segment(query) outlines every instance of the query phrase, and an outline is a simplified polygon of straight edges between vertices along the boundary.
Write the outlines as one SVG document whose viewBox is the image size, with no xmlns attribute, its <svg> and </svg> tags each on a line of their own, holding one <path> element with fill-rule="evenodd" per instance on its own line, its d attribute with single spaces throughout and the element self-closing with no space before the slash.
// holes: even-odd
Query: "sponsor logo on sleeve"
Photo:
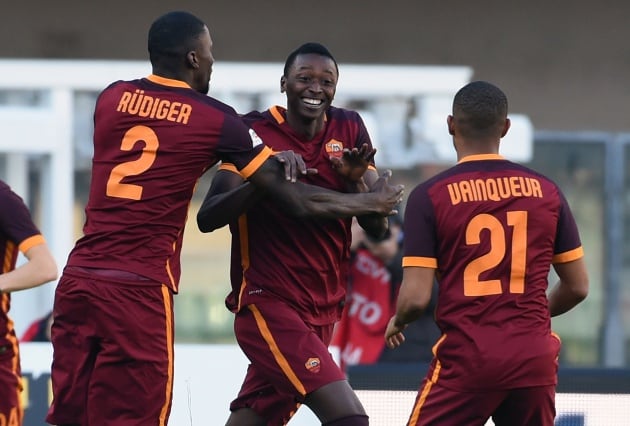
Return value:
<svg viewBox="0 0 630 426">
<path fill-rule="evenodd" d="M 253 129 L 249 129 L 250 139 L 251 137 L 252 143 L 252 147 L 255 147 L 259 145 L 263 144 L 263 142 L 262 140 Z"/>
</svg>

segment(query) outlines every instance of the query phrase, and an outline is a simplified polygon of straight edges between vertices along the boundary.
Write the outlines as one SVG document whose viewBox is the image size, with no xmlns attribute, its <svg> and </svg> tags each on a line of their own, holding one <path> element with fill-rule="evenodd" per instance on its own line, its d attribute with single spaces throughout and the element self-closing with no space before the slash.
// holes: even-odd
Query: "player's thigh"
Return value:
<svg viewBox="0 0 630 426">
<path fill-rule="evenodd" d="M 304 402 L 317 416 L 322 423 L 326 423 L 335 420 L 347 417 L 366 414 L 363 406 L 359 399 L 347 380 L 341 380 L 327 384 L 316 390 L 308 394 Z"/>
<path fill-rule="evenodd" d="M 238 395 L 230 404 L 231 413 L 227 425 L 250 425 L 254 426 L 259 424 L 282 425 L 288 422 L 300 406 L 295 392 L 280 392 L 269 379 L 267 374 L 260 373 L 255 365 L 250 364 Z"/>
<path fill-rule="evenodd" d="M 97 284 L 91 278 L 64 274 L 55 290 L 54 312 L 53 323 L 51 329 L 51 339 L 53 347 L 53 357 L 51 373 L 53 399 L 48 421 L 54 424 L 67 423 L 83 423 L 89 384 L 98 349 L 98 342 L 99 338 L 95 325 L 100 319 L 95 317 L 99 314 L 93 309 L 92 301 L 99 297 Z"/>
<path fill-rule="evenodd" d="M 528 425 L 547 426 L 554 426 L 555 410 L 555 385 L 549 386 L 531 387 L 511 390 L 503 402 L 498 408 L 493 416 L 493 420 L 496 426 L 524 426 Z"/>
<path fill-rule="evenodd" d="M 425 378 L 422 383 L 413 406 L 408 423 L 411 426 L 458 426 L 462 425 L 473 426 L 483 426 L 487 421 L 505 396 L 505 392 L 459 392 L 445 388 Z"/>
<path fill-rule="evenodd" d="M 322 332 L 318 328 L 307 325 L 293 309 L 279 302 L 245 306 L 237 315 L 235 322 L 235 333 L 239 344 L 258 373 L 264 376 L 266 380 L 281 392 L 294 394 L 303 399 L 305 395 L 329 383 L 345 379 L 345 375 L 334 361 L 321 337 Z"/>
<path fill-rule="evenodd" d="M 0 346 L 0 425 L 14 425 L 18 426 L 22 424 L 23 411 L 20 402 L 20 396 L 22 389 L 21 382 L 15 368 L 15 361 L 17 356 L 14 354 L 12 348 L 8 346 Z"/>
<path fill-rule="evenodd" d="M 88 403 L 90 413 L 90 425 L 127 424 L 160 424 L 158 419 L 167 417 L 170 412 L 173 380 L 173 327 L 172 292 L 165 286 L 132 286 L 112 285 L 107 287 L 107 293 L 100 308 L 102 315 L 101 333 L 104 337 L 91 379 Z M 126 421 L 117 416 L 124 414 Z"/>
</svg>

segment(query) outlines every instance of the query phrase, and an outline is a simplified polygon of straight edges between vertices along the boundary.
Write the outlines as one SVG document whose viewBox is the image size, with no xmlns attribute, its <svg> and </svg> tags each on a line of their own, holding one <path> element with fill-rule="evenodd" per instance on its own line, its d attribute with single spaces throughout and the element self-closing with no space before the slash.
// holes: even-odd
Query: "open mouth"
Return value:
<svg viewBox="0 0 630 426">
<path fill-rule="evenodd" d="M 302 98 L 303 103 L 311 107 L 318 107 L 322 105 L 324 103 L 323 100 L 319 99 L 309 98 Z"/>
</svg>

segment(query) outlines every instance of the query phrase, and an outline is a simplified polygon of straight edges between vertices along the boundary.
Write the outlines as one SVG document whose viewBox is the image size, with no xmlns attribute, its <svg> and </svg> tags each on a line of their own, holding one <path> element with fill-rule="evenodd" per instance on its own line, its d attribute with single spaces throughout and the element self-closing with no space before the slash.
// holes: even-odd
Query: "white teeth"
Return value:
<svg viewBox="0 0 630 426">
<path fill-rule="evenodd" d="M 320 105 L 324 102 L 322 100 L 318 99 L 303 98 L 303 101 L 311 105 Z"/>
</svg>

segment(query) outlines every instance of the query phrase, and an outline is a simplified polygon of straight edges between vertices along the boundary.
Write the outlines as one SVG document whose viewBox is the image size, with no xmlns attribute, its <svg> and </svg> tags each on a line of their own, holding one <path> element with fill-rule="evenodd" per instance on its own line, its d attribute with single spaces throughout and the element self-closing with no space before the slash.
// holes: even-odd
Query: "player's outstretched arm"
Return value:
<svg viewBox="0 0 630 426">
<path fill-rule="evenodd" d="M 238 172 L 229 170 L 220 169 L 213 178 L 211 185 L 197 214 L 197 223 L 201 232 L 210 232 L 226 225 L 232 220 L 244 213 L 264 196 L 265 190 L 244 181 Z M 296 182 L 298 177 L 317 173 L 316 169 L 307 168 L 301 156 L 291 151 L 282 151 L 273 156 L 283 169 L 285 181 Z"/>
<path fill-rule="evenodd" d="M 369 236 L 376 239 L 381 239 L 385 234 L 388 228 L 388 222 L 387 218 L 381 215 L 373 214 L 361 215 L 357 216 L 357 222 L 366 233 Z M 379 177 L 377 171 L 373 169 L 367 169 L 363 176 L 363 181 L 366 183 L 368 190 L 377 190 L 376 185 L 381 185 L 386 183 L 383 180 L 379 181 Z"/>
<path fill-rule="evenodd" d="M 219 170 L 213 178 L 211 185 L 197 214 L 197 222 L 199 230 L 205 233 L 221 228 L 245 212 L 250 207 L 263 197 L 264 191 L 249 183 L 244 181 L 239 174 L 231 171 L 223 170 Z"/>
<path fill-rule="evenodd" d="M 365 193 L 350 194 L 333 191 L 316 186 L 304 184 L 299 181 L 293 184 L 285 180 L 278 162 L 267 160 L 249 179 L 253 184 L 266 190 L 278 203 L 288 213 L 298 217 L 314 216 L 332 218 L 357 216 L 368 214 L 378 214 L 385 216 L 397 213 L 395 207 L 401 200 L 404 187 L 400 185 L 393 186 L 388 183 L 392 171 L 387 171 L 379 178 L 372 191 Z"/>
<path fill-rule="evenodd" d="M 573 308 L 587 297 L 589 288 L 589 282 L 587 270 L 584 257 L 570 262 L 554 264 L 553 267 L 560 280 L 549 290 L 548 297 L 550 314 L 552 317 L 563 314 Z"/>
<path fill-rule="evenodd" d="M 360 148 L 344 149 L 340 157 L 330 156 L 331 166 L 346 180 L 348 191 L 354 193 L 369 192 L 379 177 L 375 168 L 370 166 L 373 162 L 377 150 L 367 144 L 363 144 Z M 365 231 L 369 236 L 379 239 L 383 237 L 387 231 L 388 225 L 387 219 L 380 215 L 373 214 L 357 216 L 358 223 Z"/>
<path fill-rule="evenodd" d="M 387 346 L 392 349 L 397 347 L 404 342 L 405 338 L 402 332 L 406 328 L 408 324 L 419 318 L 430 303 L 435 276 L 435 269 L 422 267 L 404 267 L 403 272 L 403 280 L 398 294 L 395 315 L 390 319 L 385 332 L 385 338 Z"/>
<path fill-rule="evenodd" d="M 46 243 L 42 243 L 29 248 L 24 254 L 28 261 L 22 265 L 11 271 L 0 275 L 0 292 L 12 292 L 32 288 L 57 279 L 58 270 L 55 260 Z"/>
</svg>

